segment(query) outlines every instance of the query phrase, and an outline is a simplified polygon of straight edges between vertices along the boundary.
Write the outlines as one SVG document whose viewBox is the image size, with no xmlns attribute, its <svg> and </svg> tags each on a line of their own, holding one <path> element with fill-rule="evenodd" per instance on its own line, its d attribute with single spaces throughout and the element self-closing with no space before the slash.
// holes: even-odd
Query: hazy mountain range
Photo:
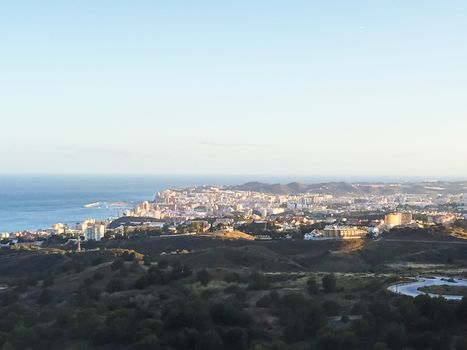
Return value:
<svg viewBox="0 0 467 350">
<path fill-rule="evenodd" d="M 242 185 L 228 186 L 227 188 L 233 190 L 240 190 L 276 194 L 293 194 L 312 193 L 323 194 L 346 195 L 380 195 L 403 194 L 439 194 L 450 193 L 455 194 L 467 192 L 467 181 L 457 181 L 453 182 L 447 181 L 432 181 L 428 182 L 413 182 L 391 183 L 371 183 L 365 182 L 359 183 L 337 182 L 332 182 L 309 184 L 294 182 L 287 184 L 270 184 L 258 182 L 249 182 Z"/>
</svg>

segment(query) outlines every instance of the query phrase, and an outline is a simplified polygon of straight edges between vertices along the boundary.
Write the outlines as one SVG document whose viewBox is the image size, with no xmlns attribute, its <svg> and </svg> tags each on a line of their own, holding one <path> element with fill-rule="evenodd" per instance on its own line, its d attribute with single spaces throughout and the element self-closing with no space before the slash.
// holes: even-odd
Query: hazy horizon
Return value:
<svg viewBox="0 0 467 350">
<path fill-rule="evenodd" d="M 135 178 L 173 179 L 202 180 L 207 185 L 211 184 L 215 185 L 217 180 L 222 180 L 223 185 L 230 180 L 232 185 L 250 182 L 279 183 L 283 184 L 296 182 L 301 183 L 336 182 L 372 182 L 376 183 L 403 182 L 434 182 L 438 181 L 457 182 L 467 181 L 467 176 L 410 176 L 366 175 L 362 174 L 358 175 L 314 175 L 292 174 L 209 174 L 188 174 L 138 173 L 79 173 L 0 173 L 0 178 L 15 178 L 22 179 L 45 178 L 58 178 L 62 179 L 85 178 L 96 179 L 108 177 L 111 178 Z"/>
<path fill-rule="evenodd" d="M 391 1 L 252 1 L 221 2 L 212 0 L 188 1 L 39 1 L 26 0 L 0 3 L 0 42 L 3 50 L 0 58 L 2 141 L 0 148 L 0 173 L 183 174 L 216 174 L 296 176 L 377 177 L 466 178 L 467 84 L 467 2 L 458 0 L 443 3 L 436 1 L 395 2 Z"/>
</svg>

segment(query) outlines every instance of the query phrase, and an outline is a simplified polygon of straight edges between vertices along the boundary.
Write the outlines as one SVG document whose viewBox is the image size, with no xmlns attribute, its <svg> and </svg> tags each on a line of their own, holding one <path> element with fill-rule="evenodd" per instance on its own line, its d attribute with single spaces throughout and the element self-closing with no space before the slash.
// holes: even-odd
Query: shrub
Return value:
<svg viewBox="0 0 467 350">
<path fill-rule="evenodd" d="M 115 278 L 116 279 L 111 279 L 107 285 L 107 291 L 110 293 L 112 293 L 124 290 L 125 288 L 124 280 Z"/>
<path fill-rule="evenodd" d="M 322 284 L 323 288 L 326 293 L 331 293 L 335 291 L 336 289 L 336 284 L 337 284 L 335 275 L 333 274 L 329 274 L 325 276 L 324 276 L 322 280 Z"/>
<path fill-rule="evenodd" d="M 310 295 L 315 295 L 319 293 L 319 286 L 315 278 L 311 277 L 307 282 L 307 290 Z"/>
<path fill-rule="evenodd" d="M 111 269 L 114 270 L 118 270 L 124 267 L 124 260 L 122 258 L 118 257 L 112 262 Z"/>
<path fill-rule="evenodd" d="M 54 284 L 54 280 L 53 277 L 49 277 L 45 279 L 43 283 L 44 287 L 49 287 L 53 285 Z"/>
<path fill-rule="evenodd" d="M 228 283 L 239 283 L 241 282 L 241 278 L 239 274 L 237 273 L 230 273 L 225 276 L 224 281 Z"/>
<path fill-rule="evenodd" d="M 276 291 L 272 291 L 268 294 L 267 294 L 261 298 L 257 301 L 256 306 L 266 308 L 279 306 L 278 305 L 280 301 L 280 297 L 279 295 Z"/>
<path fill-rule="evenodd" d="M 245 313 L 241 311 L 239 307 L 231 304 L 225 303 L 217 303 L 212 306 L 211 311 L 211 317 L 215 323 L 224 326 L 244 326 L 248 325 L 249 321 L 248 317 Z"/>
<path fill-rule="evenodd" d="M 270 284 L 267 278 L 262 274 L 258 273 L 254 273 L 250 275 L 249 280 L 249 287 L 247 287 L 251 290 L 265 290 L 269 289 L 270 285 Z"/>
<path fill-rule="evenodd" d="M 211 277 L 208 271 L 204 269 L 205 270 L 202 270 L 198 271 L 196 275 L 196 279 L 204 286 L 206 286 L 209 282 L 211 278 Z"/>
<path fill-rule="evenodd" d="M 48 304 L 52 301 L 53 297 L 53 292 L 49 289 L 44 289 L 40 295 L 39 296 L 38 300 L 39 304 L 44 305 Z"/>
</svg>

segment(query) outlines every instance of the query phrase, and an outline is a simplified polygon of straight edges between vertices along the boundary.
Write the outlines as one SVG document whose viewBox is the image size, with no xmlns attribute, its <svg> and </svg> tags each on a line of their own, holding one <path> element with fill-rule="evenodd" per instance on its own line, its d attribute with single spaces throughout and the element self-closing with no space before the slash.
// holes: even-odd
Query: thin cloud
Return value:
<svg viewBox="0 0 467 350">
<path fill-rule="evenodd" d="M 264 148 L 271 147 L 271 145 L 267 144 L 259 144 L 239 143 L 238 143 L 218 142 L 200 142 L 199 144 L 204 146 L 221 147 L 239 147 L 258 148 Z"/>
</svg>

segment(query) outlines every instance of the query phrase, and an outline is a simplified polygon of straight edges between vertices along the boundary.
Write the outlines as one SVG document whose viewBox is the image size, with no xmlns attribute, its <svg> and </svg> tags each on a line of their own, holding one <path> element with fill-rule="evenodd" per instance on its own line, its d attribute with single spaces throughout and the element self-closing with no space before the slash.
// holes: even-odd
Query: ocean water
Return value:
<svg viewBox="0 0 467 350">
<path fill-rule="evenodd" d="M 245 179 L 226 177 L 173 176 L 24 176 L 0 175 L 0 232 L 9 232 L 23 230 L 34 230 L 51 227 L 54 223 L 74 224 L 89 218 L 104 219 L 119 216 L 125 209 L 145 200 L 153 200 L 155 192 L 168 188 L 177 188 L 194 185 L 223 185 L 240 183 Z M 124 201 L 127 205 L 122 207 L 115 207 L 107 204 Z M 100 202 L 101 204 L 88 208 L 84 205 Z"/>
</svg>

